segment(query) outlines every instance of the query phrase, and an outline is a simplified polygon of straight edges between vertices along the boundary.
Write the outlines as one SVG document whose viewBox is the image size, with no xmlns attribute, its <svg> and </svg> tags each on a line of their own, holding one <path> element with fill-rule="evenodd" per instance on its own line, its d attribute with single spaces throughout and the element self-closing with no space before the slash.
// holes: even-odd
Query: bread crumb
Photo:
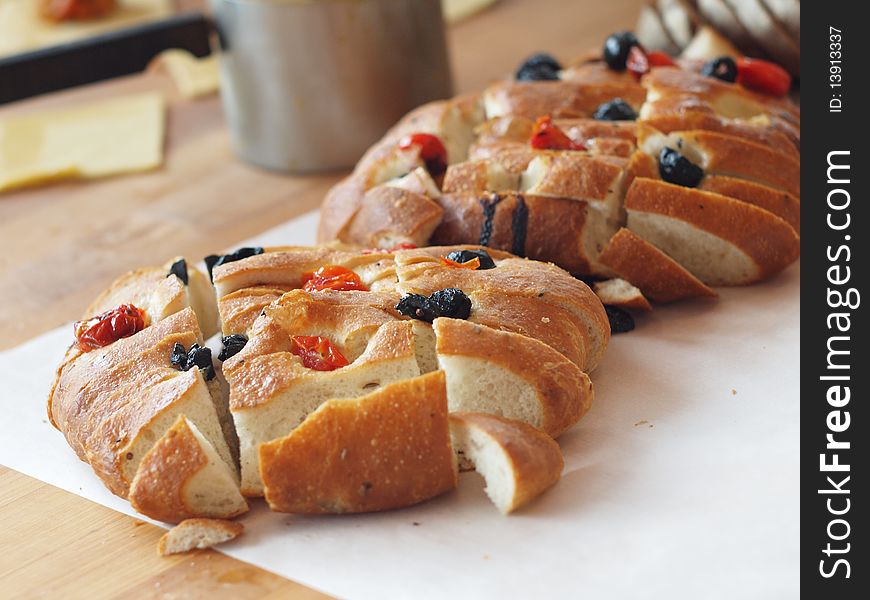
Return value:
<svg viewBox="0 0 870 600">
<path fill-rule="evenodd" d="M 542 317 L 541 320 L 544 323 L 549 323 L 550 321 L 551 320 L 547 317 Z"/>
<path fill-rule="evenodd" d="M 736 389 L 733 389 L 732 387 L 731 393 L 732 395 L 736 395 L 737 393 Z"/>
</svg>

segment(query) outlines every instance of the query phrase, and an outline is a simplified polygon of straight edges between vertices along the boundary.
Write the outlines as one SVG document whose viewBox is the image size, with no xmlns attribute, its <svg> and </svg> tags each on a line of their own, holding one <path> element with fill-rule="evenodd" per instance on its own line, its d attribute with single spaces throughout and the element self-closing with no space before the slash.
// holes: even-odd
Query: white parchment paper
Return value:
<svg viewBox="0 0 870 600">
<path fill-rule="evenodd" d="M 639 320 L 635 332 L 615 336 L 601 365 L 592 375 L 596 394 L 592 411 L 560 440 L 567 464 L 561 482 L 536 502 L 513 516 L 502 517 L 484 496 L 482 479 L 474 473 L 462 474 L 458 490 L 417 507 L 381 514 L 308 518 L 270 513 L 260 500 L 245 518 L 246 534 L 221 549 L 227 554 L 340 597 L 367 599 L 410 598 L 632 598 L 778 599 L 798 597 L 799 486 L 799 264 L 772 281 L 747 288 L 721 290 L 720 300 L 664 307 Z M 55 369 L 70 341 L 71 327 L 63 327 L 0 355 L 0 463 L 119 511 L 135 515 L 126 502 L 111 495 L 48 422 L 44 403 Z M 266 245 L 312 243 L 317 217 L 311 213 L 250 241 Z"/>
</svg>

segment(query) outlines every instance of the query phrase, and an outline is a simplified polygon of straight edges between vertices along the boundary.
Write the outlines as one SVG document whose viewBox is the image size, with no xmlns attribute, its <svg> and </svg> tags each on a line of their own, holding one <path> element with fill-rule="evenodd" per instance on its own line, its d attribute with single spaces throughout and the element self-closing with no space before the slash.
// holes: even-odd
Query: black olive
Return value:
<svg viewBox="0 0 870 600">
<path fill-rule="evenodd" d="M 187 358 L 187 352 L 182 344 L 176 342 L 170 354 L 170 363 L 179 370 L 186 371 L 188 367 Z"/>
<path fill-rule="evenodd" d="M 607 38 L 604 44 L 603 57 L 608 66 L 612 69 L 618 71 L 625 71 L 627 59 L 631 48 L 640 45 L 638 40 L 632 32 L 626 31 L 624 32 L 614 33 Z"/>
<path fill-rule="evenodd" d="M 611 329 L 612 334 L 627 332 L 633 330 L 635 326 L 634 320 L 628 312 L 618 307 L 610 305 L 603 305 L 607 314 Z"/>
<path fill-rule="evenodd" d="M 730 57 L 724 56 L 706 62 L 701 69 L 701 74 L 710 77 L 716 78 L 727 82 L 734 83 L 737 78 L 737 67 L 736 62 Z"/>
<path fill-rule="evenodd" d="M 167 277 L 174 275 L 180 279 L 184 285 L 188 285 L 189 281 L 187 266 L 186 260 L 182 258 L 172 264 L 167 274 Z"/>
<path fill-rule="evenodd" d="M 466 319 L 470 316 L 471 308 L 471 301 L 462 291 L 456 288 L 447 288 L 435 292 L 428 297 L 417 294 L 408 294 L 401 299 L 396 308 L 400 313 L 406 316 L 431 323 L 435 318 L 442 317 Z"/>
<path fill-rule="evenodd" d="M 637 115 L 634 109 L 626 102 L 620 98 L 616 98 L 608 102 L 601 104 L 596 110 L 593 115 L 594 120 L 613 121 L 637 120 Z"/>
<path fill-rule="evenodd" d="M 244 348 L 248 341 L 247 335 L 239 334 L 231 334 L 222 338 L 222 349 L 217 357 L 221 362 L 225 361 L 239 352 Z"/>
<path fill-rule="evenodd" d="M 485 250 L 461 250 L 450 252 L 446 257 L 447 259 L 459 263 L 463 264 L 478 258 L 480 262 L 480 265 L 477 270 L 486 270 L 495 268 L 496 266 L 490 255 Z"/>
<path fill-rule="evenodd" d="M 430 300 L 438 312 L 439 316 L 451 318 L 466 319 L 470 316 L 472 304 L 470 299 L 460 289 L 454 288 L 446 288 L 446 289 L 434 292 L 430 297 Z"/>
<path fill-rule="evenodd" d="M 670 183 L 687 187 L 697 187 L 705 175 L 703 169 L 690 161 L 677 151 L 671 148 L 666 147 L 662 149 L 659 158 L 659 170 L 661 178 Z"/>
<path fill-rule="evenodd" d="M 210 279 L 213 281 L 213 270 L 217 267 L 232 262 L 258 255 L 264 252 L 263 247 L 243 247 L 231 253 L 224 255 L 209 255 L 203 259 L 207 267 Z"/>
<path fill-rule="evenodd" d="M 408 294 L 403 297 L 396 306 L 396 310 L 401 314 L 419 320 L 425 321 L 430 323 L 439 316 L 428 297 L 417 294 Z"/>
<path fill-rule="evenodd" d="M 170 354 L 170 363 L 178 369 L 186 372 L 195 366 L 201 370 L 206 381 L 213 379 L 215 376 L 215 372 L 212 360 L 211 349 L 207 347 L 202 347 L 195 343 L 191 347 L 189 351 L 185 351 L 184 346 L 176 342 Z"/>
<path fill-rule="evenodd" d="M 559 76 L 558 72 L 562 69 L 562 65 L 551 55 L 546 53 L 537 53 L 526 59 L 520 66 L 516 72 L 515 77 L 517 81 L 559 80 Z"/>
</svg>

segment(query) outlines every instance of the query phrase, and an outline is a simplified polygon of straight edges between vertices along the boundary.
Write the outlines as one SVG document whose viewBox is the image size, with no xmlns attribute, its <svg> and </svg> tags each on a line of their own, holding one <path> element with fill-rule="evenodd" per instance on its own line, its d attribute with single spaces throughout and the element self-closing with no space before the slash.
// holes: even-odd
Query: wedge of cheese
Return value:
<svg viewBox="0 0 870 600">
<path fill-rule="evenodd" d="M 161 94 L 154 92 L 119 98 L 72 108 L 13 117 L 0 121 L 0 191 L 42 183 L 63 178 L 95 178 L 156 168 L 162 163 L 165 125 L 165 104 Z"/>
</svg>

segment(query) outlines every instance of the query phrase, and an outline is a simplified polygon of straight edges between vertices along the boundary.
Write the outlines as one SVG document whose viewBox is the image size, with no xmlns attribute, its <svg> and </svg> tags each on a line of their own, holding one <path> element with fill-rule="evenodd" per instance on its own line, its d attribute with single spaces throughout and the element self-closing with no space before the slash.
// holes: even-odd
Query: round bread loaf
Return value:
<svg viewBox="0 0 870 600">
<path fill-rule="evenodd" d="M 704 285 L 742 285 L 771 277 L 795 261 L 799 254 L 800 158 L 800 110 L 788 100 L 701 73 L 701 60 L 680 59 L 667 66 L 652 66 L 641 78 L 626 70 L 615 70 L 599 57 L 587 56 L 531 82 L 526 65 L 522 81 L 497 81 L 481 93 L 431 104 L 411 113 L 368 152 L 351 175 L 331 190 L 322 207 L 319 240 L 372 245 L 408 243 L 416 245 L 477 244 L 556 264 L 574 274 L 601 279 L 620 278 L 638 290 L 653 289 L 657 299 L 667 301 L 715 294 Z M 630 187 L 637 177 L 665 180 L 651 186 L 658 214 L 680 214 L 681 226 L 669 221 L 666 234 L 635 206 L 629 206 Z M 670 39 L 690 37 L 702 17 L 684 12 L 684 2 L 660 3 L 663 31 Z M 445 139 L 446 171 L 430 170 L 432 146 L 413 145 L 419 135 Z M 652 285 L 644 275 L 646 264 L 628 265 L 627 261 L 655 257 L 655 263 L 672 277 Z M 689 205 L 705 206 L 713 202 L 717 210 L 699 220 L 687 212 Z M 622 254 L 627 238 L 610 243 L 625 228 L 644 243 L 631 239 L 633 252 Z M 745 231 L 766 240 L 763 250 Z M 633 305 L 646 308 L 646 298 L 638 297 Z M 703 268 L 690 258 L 703 256 Z M 545 137 L 556 129 L 556 143 Z"/>
<path fill-rule="evenodd" d="M 57 376 L 47 407 L 52 422 L 110 489 L 149 517 L 170 522 L 196 518 L 231 518 L 248 510 L 244 497 L 264 496 L 273 510 L 304 513 L 379 511 L 417 503 L 454 488 L 457 482 L 456 454 L 450 438 L 449 412 L 484 413 L 525 423 L 507 428 L 513 438 L 529 446 L 519 465 L 549 465 L 540 478 L 528 471 L 514 485 L 514 509 L 555 481 L 554 442 L 545 444 L 572 426 L 589 410 L 594 392 L 587 373 L 599 363 L 611 332 L 604 306 L 586 284 L 557 267 L 474 245 L 388 250 L 335 246 L 250 248 L 207 259 L 214 293 L 190 306 L 183 288 L 191 270 L 140 269 L 122 277 L 90 307 L 85 323 L 94 339 L 84 344 L 81 324 Z M 216 361 L 205 347 L 198 323 L 216 314 L 220 316 L 221 348 Z M 113 302 L 143 317 L 133 329 L 122 329 L 114 320 Z"/>
</svg>

